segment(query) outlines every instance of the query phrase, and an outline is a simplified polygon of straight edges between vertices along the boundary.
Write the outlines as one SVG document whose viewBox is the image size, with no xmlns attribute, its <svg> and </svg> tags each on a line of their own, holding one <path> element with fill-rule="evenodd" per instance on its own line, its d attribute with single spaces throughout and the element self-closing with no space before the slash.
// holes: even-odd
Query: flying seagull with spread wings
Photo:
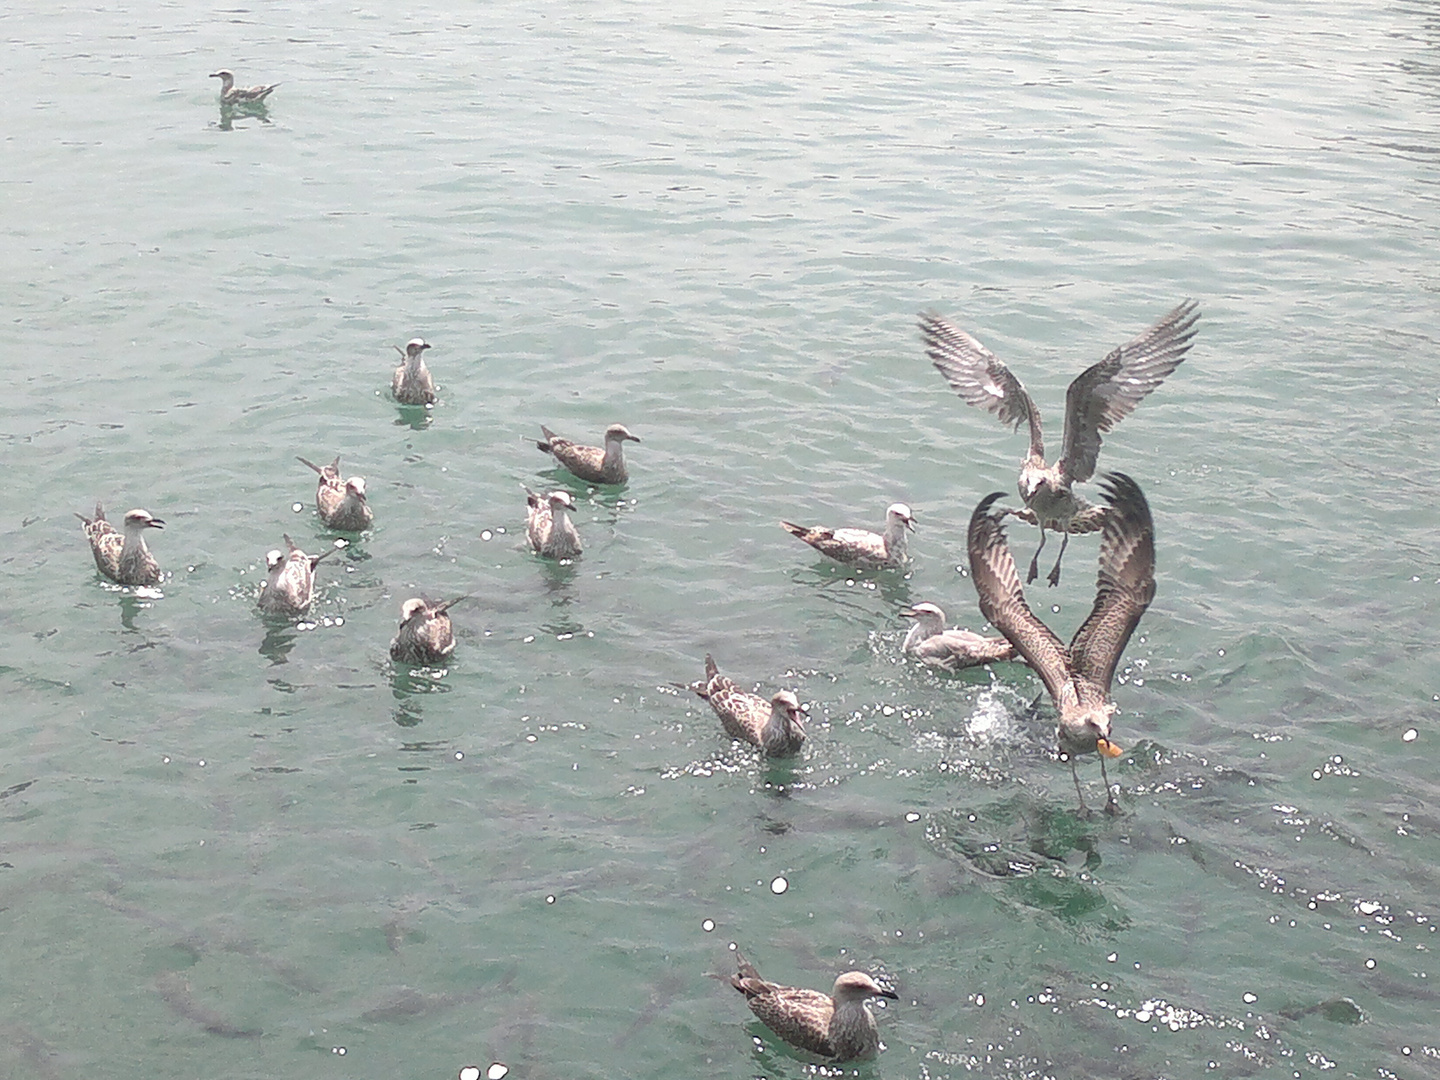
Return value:
<svg viewBox="0 0 1440 1080">
<path fill-rule="evenodd" d="M 923 313 L 919 323 L 929 358 L 964 401 L 996 414 L 1001 422 L 1016 429 L 1023 423 L 1029 427 L 1030 447 L 1019 476 L 1018 491 L 1028 510 L 1009 512 L 1039 525 L 1042 540 L 1030 565 L 1027 584 L 1038 576 L 1038 557 L 1049 529 L 1062 533 L 1062 548 L 1048 579 L 1051 587 L 1059 583 L 1061 562 L 1070 534 L 1101 530 L 1105 511 L 1074 494 L 1071 485 L 1088 481 L 1094 473 L 1103 435 L 1133 411 L 1180 364 L 1191 347 L 1199 314 L 1196 302 L 1187 299 L 1151 327 L 1080 374 L 1068 387 L 1061 455 L 1053 465 L 1046 465 L 1040 416 L 1031 397 L 1009 368 L 975 338 L 934 313 Z"/>
<path fill-rule="evenodd" d="M 1123 751 L 1111 740 L 1111 719 L 1117 708 L 1111 698 L 1111 684 L 1120 657 L 1155 594 L 1153 521 L 1147 502 L 1137 484 L 1123 473 L 1108 473 L 1102 489 L 1108 508 L 1104 521 L 1094 606 L 1067 646 L 1028 608 L 1001 522 L 1009 511 L 991 512 L 991 507 L 1004 493 L 989 494 L 973 511 L 968 533 L 969 562 L 982 613 L 1039 675 L 1058 711 L 1057 740 L 1062 756 L 1068 757 L 1082 809 L 1084 801 L 1075 767 L 1075 755 L 1098 751 L 1107 794 L 1106 812 L 1118 812 L 1103 758 L 1119 756 Z"/>
</svg>

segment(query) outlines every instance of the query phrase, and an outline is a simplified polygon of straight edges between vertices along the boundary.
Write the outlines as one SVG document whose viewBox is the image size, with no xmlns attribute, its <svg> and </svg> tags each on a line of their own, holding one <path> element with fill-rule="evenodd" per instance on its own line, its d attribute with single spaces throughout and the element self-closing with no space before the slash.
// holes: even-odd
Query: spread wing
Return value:
<svg viewBox="0 0 1440 1080">
<path fill-rule="evenodd" d="M 1002 423 L 1015 429 L 1022 423 L 1027 423 L 1030 437 L 1030 454 L 1043 459 L 1044 451 L 1040 417 L 1027 391 L 1006 365 L 976 339 L 933 312 L 923 312 L 919 324 L 929 358 L 955 391 L 969 404 L 996 414 Z"/>
<path fill-rule="evenodd" d="M 1075 692 L 1071 684 L 1069 655 L 1063 643 L 1028 607 L 1002 525 L 1004 512 L 991 515 L 989 508 L 1004 493 L 995 493 L 983 499 L 973 512 L 968 531 L 968 550 L 971 575 L 978 593 L 981 611 L 990 623 L 997 628 L 1041 677 L 1057 706 L 1067 699 L 1075 701 Z"/>
<path fill-rule="evenodd" d="M 1076 633 L 1069 649 L 1075 672 L 1104 689 L 1107 698 L 1117 663 L 1141 618 L 1155 596 L 1153 520 L 1147 503 L 1138 485 L 1124 473 L 1107 473 L 1103 491 L 1110 508 L 1102 537 L 1097 580 L 1097 594 L 1092 611 Z"/>
<path fill-rule="evenodd" d="M 1193 342 L 1199 306 L 1188 299 L 1131 341 L 1119 347 L 1073 380 L 1067 392 L 1063 447 L 1059 464 L 1065 476 L 1073 482 L 1083 482 L 1093 477 L 1102 436 L 1136 408 L 1181 363 Z"/>
</svg>

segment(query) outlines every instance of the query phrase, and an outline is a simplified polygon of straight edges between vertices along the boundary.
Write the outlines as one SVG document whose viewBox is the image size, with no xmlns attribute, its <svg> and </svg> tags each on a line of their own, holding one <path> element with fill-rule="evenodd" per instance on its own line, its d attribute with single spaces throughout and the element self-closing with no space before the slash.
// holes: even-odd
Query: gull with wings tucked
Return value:
<svg viewBox="0 0 1440 1080">
<path fill-rule="evenodd" d="M 1062 547 L 1048 579 L 1051 587 L 1059 583 L 1061 562 L 1070 534 L 1098 531 L 1103 527 L 1104 508 L 1091 506 L 1072 492 L 1072 484 L 1088 481 L 1094 474 L 1102 436 L 1134 410 L 1180 364 L 1193 343 L 1199 305 L 1187 299 L 1151 327 L 1084 371 L 1071 383 L 1067 392 L 1061 457 L 1052 465 L 1046 465 L 1040 415 L 1028 393 L 1011 371 L 980 342 L 933 312 L 922 313 L 920 323 L 928 357 L 959 395 L 968 403 L 996 414 L 1002 423 L 1017 429 L 1024 422 L 1028 427 L 1031 445 L 1020 472 L 1018 490 L 1028 510 L 1009 512 L 1039 525 L 1042 538 L 1030 565 L 1027 584 L 1038 576 L 1038 557 L 1048 529 L 1062 533 Z"/>
<path fill-rule="evenodd" d="M 837 977 L 830 996 L 818 991 L 775 984 L 763 979 L 756 968 L 736 951 L 738 973 L 730 978 L 731 985 L 745 996 L 752 1011 L 770 1030 L 795 1047 L 835 1062 L 874 1058 L 879 1048 L 879 1034 L 874 1017 L 867 1003 L 870 998 L 881 997 L 898 1000 L 898 993 L 880 987 L 869 974 L 859 971 L 846 972 Z"/>
<path fill-rule="evenodd" d="M 710 704 L 728 735 L 761 748 L 769 756 L 784 756 L 797 753 L 805 740 L 805 731 L 801 720 L 802 710 L 797 696 L 790 690 L 780 690 L 768 701 L 758 695 L 743 691 L 730 679 L 720 673 L 711 654 L 705 657 L 706 681 L 692 684 L 691 689 Z"/>
<path fill-rule="evenodd" d="M 221 79 L 221 93 L 220 98 L 222 105 L 263 105 L 266 99 L 280 84 L 257 85 L 250 87 L 236 87 L 234 73 L 227 69 L 222 69 L 209 75 L 209 77 Z"/>
<path fill-rule="evenodd" d="M 883 534 L 856 528 L 805 527 L 784 520 L 780 523 L 784 529 L 821 553 L 839 562 L 871 569 L 899 568 L 909 560 L 907 530 L 913 531 L 915 527 L 912 511 L 906 504 L 894 503 L 887 508 L 886 525 Z"/>
<path fill-rule="evenodd" d="M 373 512 L 367 504 L 365 478 L 356 476 L 343 480 L 339 469 L 340 459 L 338 455 L 331 464 L 322 467 L 303 457 L 298 457 L 299 461 L 318 473 L 316 501 L 318 514 L 325 525 L 333 530 L 357 532 L 367 528 L 373 523 Z"/>
<path fill-rule="evenodd" d="M 147 586 L 158 584 L 164 575 L 146 544 L 143 533 L 150 528 L 163 529 L 164 522 L 143 509 L 133 509 L 124 514 L 123 531 L 117 530 L 108 522 L 102 505 L 97 502 L 93 519 L 76 514 L 82 522 L 82 529 L 90 544 L 97 569 L 105 576 L 122 585 Z"/>
<path fill-rule="evenodd" d="M 1123 752 L 1111 739 L 1111 718 L 1118 708 L 1111 699 L 1111 685 L 1120 656 L 1155 594 L 1153 522 L 1147 502 L 1137 484 L 1123 473 L 1108 473 L 1102 490 L 1108 506 L 1102 534 L 1096 597 L 1091 611 L 1067 646 L 1028 608 L 1002 524 L 1007 511 L 991 513 L 990 508 L 1004 493 L 988 495 L 973 512 L 968 531 L 968 559 L 982 612 L 1041 678 L 1059 713 L 1057 740 L 1062 756 L 1068 758 L 1083 811 L 1084 801 L 1075 766 L 1075 755 L 1098 751 L 1107 794 L 1106 812 L 1119 811 L 1104 768 L 1104 758 L 1118 756 Z"/>
<path fill-rule="evenodd" d="M 920 602 L 899 611 L 900 616 L 914 620 L 903 642 L 902 652 L 917 659 L 925 665 L 949 671 L 1018 659 L 1014 647 L 1003 636 L 984 636 L 969 630 L 947 629 L 945 612 L 936 603 Z"/>
<path fill-rule="evenodd" d="M 435 602 L 419 597 L 407 599 L 403 604 L 398 633 L 389 646 L 392 660 L 414 665 L 431 665 L 443 663 L 455 649 L 453 629 L 447 610 L 468 596 L 462 596 L 445 602 Z"/>
</svg>

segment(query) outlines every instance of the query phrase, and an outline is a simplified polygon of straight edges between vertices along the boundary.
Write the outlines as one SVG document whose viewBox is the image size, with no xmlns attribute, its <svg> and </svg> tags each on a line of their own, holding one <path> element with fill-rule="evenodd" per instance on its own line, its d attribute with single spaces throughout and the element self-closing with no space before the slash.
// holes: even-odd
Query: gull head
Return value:
<svg viewBox="0 0 1440 1080">
<path fill-rule="evenodd" d="M 356 476 L 346 480 L 345 487 L 348 493 L 352 493 L 363 502 L 366 497 L 366 485 L 363 477 Z"/>
<path fill-rule="evenodd" d="M 882 988 L 866 973 L 859 971 L 851 971 L 840 975 L 835 981 L 832 996 L 836 1002 L 861 1002 L 872 997 L 883 997 L 898 1001 L 899 995 L 893 991 Z"/>
<path fill-rule="evenodd" d="M 124 515 L 123 526 L 127 533 L 137 533 L 147 528 L 156 528 L 163 529 L 164 525 L 163 520 L 154 517 L 146 510 L 138 508 L 129 511 Z"/>
<path fill-rule="evenodd" d="M 607 443 L 629 441 L 641 442 L 640 438 L 634 435 L 622 424 L 612 424 L 607 429 L 605 433 L 605 440 Z"/>
<path fill-rule="evenodd" d="M 576 507 L 574 500 L 568 492 L 561 490 L 554 490 L 547 495 L 547 499 L 552 512 L 559 507 L 574 513 Z"/>
<path fill-rule="evenodd" d="M 908 529 L 914 532 L 915 526 L 912 511 L 908 505 L 901 503 L 894 503 L 887 508 L 887 522 L 899 521 Z"/>
<path fill-rule="evenodd" d="M 408 359 L 413 359 L 419 357 L 423 352 L 432 347 L 421 338 L 416 338 L 409 341 L 405 347 L 405 354 Z"/>
</svg>

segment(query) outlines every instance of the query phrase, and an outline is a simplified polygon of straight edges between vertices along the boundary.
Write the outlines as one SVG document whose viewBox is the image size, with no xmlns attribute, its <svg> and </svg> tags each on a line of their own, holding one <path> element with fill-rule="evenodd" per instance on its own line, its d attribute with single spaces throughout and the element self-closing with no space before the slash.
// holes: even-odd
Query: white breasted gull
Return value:
<svg viewBox="0 0 1440 1080">
<path fill-rule="evenodd" d="M 558 490 L 542 495 L 527 488 L 527 536 L 534 551 L 543 557 L 560 560 L 574 558 L 581 554 L 582 546 L 578 532 L 566 513 L 576 509 L 573 499 L 568 492 Z"/>
<path fill-rule="evenodd" d="M 301 456 L 299 461 L 318 473 L 316 500 L 317 511 L 323 523 L 333 530 L 357 532 L 367 528 L 373 523 L 373 512 L 367 504 L 365 478 L 357 476 L 342 480 L 339 468 L 340 460 L 338 455 L 330 465 L 321 467 Z"/>
<path fill-rule="evenodd" d="M 162 529 L 165 523 L 142 508 L 132 509 L 126 513 L 122 523 L 123 533 L 115 529 L 106 519 L 103 506 L 97 502 L 93 519 L 76 514 L 82 522 L 82 529 L 90 545 L 96 566 L 103 575 L 119 584 L 134 586 L 156 585 L 162 579 L 162 571 L 146 545 L 144 531 L 151 528 Z"/>
<path fill-rule="evenodd" d="M 641 442 L 640 438 L 632 434 L 623 424 L 612 424 L 605 431 L 604 448 L 581 445 L 557 435 L 547 427 L 540 425 L 545 439 L 536 441 L 537 448 L 552 455 L 557 463 L 577 477 L 590 483 L 619 485 L 628 482 L 628 473 L 623 452 L 623 443 L 627 441 Z"/>
<path fill-rule="evenodd" d="M 402 606 L 399 630 L 390 645 L 390 656 L 394 661 L 418 665 L 443 663 L 455 649 L 455 640 L 448 609 L 468 597 L 462 596 L 448 601 L 434 602 L 421 598 L 409 598 Z"/>
<path fill-rule="evenodd" d="M 867 1003 L 874 996 L 898 1000 L 898 994 L 877 984 L 869 974 L 859 971 L 848 971 L 836 978 L 831 994 L 766 982 L 752 964 L 736 951 L 738 974 L 731 977 L 731 985 L 745 996 L 750 1009 L 771 1031 L 795 1047 L 837 1063 L 873 1058 L 880 1046 L 878 1027 Z"/>
<path fill-rule="evenodd" d="M 901 502 L 888 506 L 884 534 L 854 528 L 805 527 L 784 521 L 780 523 L 784 529 L 825 555 L 840 562 L 864 568 L 880 569 L 901 567 L 908 561 L 906 530 L 915 528 L 913 515 L 909 507 Z"/>
<path fill-rule="evenodd" d="M 261 610 L 269 614 L 292 616 L 304 615 L 312 604 L 314 590 L 315 569 L 319 562 L 334 552 L 333 548 L 317 556 L 310 556 L 296 546 L 288 535 L 283 536 L 288 553 L 273 549 L 266 554 L 268 576 L 261 588 L 257 603 Z"/>
<path fill-rule="evenodd" d="M 432 347 L 421 338 L 414 338 L 403 348 L 393 346 L 405 359 L 395 370 L 392 379 L 392 394 L 397 402 L 408 405 L 433 405 L 437 400 L 433 379 L 424 361 L 423 353 Z"/>
<path fill-rule="evenodd" d="M 222 69 L 212 73 L 209 77 L 221 79 L 221 103 L 225 105 L 263 104 L 268 95 L 281 84 L 258 85 L 246 88 L 234 86 L 235 76 L 229 69 Z"/>
<path fill-rule="evenodd" d="M 935 603 L 921 602 L 898 612 L 901 616 L 915 620 L 904 640 L 902 651 L 928 665 L 951 671 L 998 662 L 1018 659 L 1014 647 L 1004 636 L 987 636 L 963 629 L 947 629 L 945 612 Z"/>
<path fill-rule="evenodd" d="M 1038 577 L 1038 557 L 1048 529 L 1062 533 L 1062 548 L 1048 579 L 1051 587 L 1059 583 L 1061 562 L 1070 534 L 1100 530 L 1104 512 L 1073 493 L 1071 485 L 1089 480 L 1095 471 L 1102 436 L 1132 412 L 1182 362 L 1193 343 L 1199 312 L 1195 301 L 1186 300 L 1133 340 L 1119 346 L 1072 381 L 1067 392 L 1061 457 L 1052 465 L 1046 466 L 1040 416 L 1027 391 L 1011 371 L 978 340 L 934 313 L 922 313 L 919 323 L 929 359 L 966 402 L 996 414 L 1001 422 L 1016 429 L 1023 423 L 1029 427 L 1030 447 L 1019 476 L 1018 492 L 1041 531 L 1041 543 L 1032 559 L 1026 583 Z"/>
<path fill-rule="evenodd" d="M 770 756 L 783 756 L 797 753 L 806 738 L 798 697 L 790 690 L 779 690 L 770 700 L 741 690 L 727 677 L 720 674 L 712 656 L 707 654 L 705 658 L 706 681 L 690 687 L 702 698 L 707 700 L 719 718 L 727 734 L 733 738 L 759 747 Z"/>
<path fill-rule="evenodd" d="M 1085 806 L 1075 766 L 1076 755 L 1098 751 L 1107 794 L 1106 812 L 1118 812 L 1103 760 L 1123 753 L 1111 738 L 1111 719 L 1117 708 L 1111 697 L 1112 681 L 1120 656 L 1155 594 L 1153 520 L 1143 493 L 1131 478 L 1115 471 L 1106 475 L 1103 491 L 1109 509 L 1102 534 L 1095 604 L 1067 647 L 1029 608 L 1003 531 L 1004 510 L 991 514 L 990 507 L 1003 493 L 991 494 L 974 509 L 968 531 L 969 564 L 983 615 L 1003 634 L 1040 677 L 1059 712 L 1056 742 L 1069 761 L 1082 810 Z"/>
</svg>

